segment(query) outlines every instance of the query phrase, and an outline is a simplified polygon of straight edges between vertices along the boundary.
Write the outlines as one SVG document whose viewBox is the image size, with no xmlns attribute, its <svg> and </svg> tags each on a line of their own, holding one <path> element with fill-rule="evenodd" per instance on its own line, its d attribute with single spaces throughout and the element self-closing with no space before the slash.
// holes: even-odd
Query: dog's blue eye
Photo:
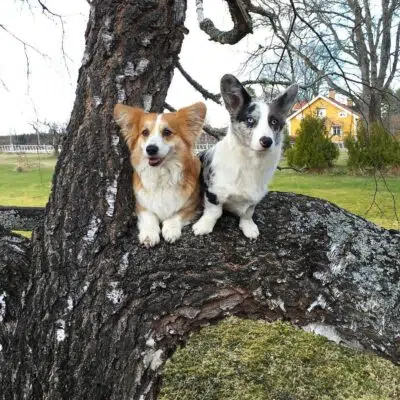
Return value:
<svg viewBox="0 0 400 400">
<path fill-rule="evenodd" d="M 172 131 L 167 128 L 166 127 L 163 131 L 163 135 L 164 137 L 168 137 L 168 136 L 172 135 Z"/>
<path fill-rule="evenodd" d="M 255 122 L 255 121 L 252 117 L 248 117 L 246 122 L 247 122 L 248 127 L 250 127 L 250 128 L 254 126 Z"/>
</svg>

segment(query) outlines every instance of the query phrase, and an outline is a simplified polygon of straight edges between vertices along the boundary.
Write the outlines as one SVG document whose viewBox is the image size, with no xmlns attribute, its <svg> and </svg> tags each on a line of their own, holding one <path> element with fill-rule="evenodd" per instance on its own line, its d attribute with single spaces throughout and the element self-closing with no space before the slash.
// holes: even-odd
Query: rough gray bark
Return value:
<svg viewBox="0 0 400 400">
<path fill-rule="evenodd" d="M 233 217 L 223 216 L 212 235 L 197 239 L 186 226 L 181 240 L 172 246 L 163 242 L 153 250 L 138 246 L 127 149 L 120 141 L 112 115 L 113 106 L 119 100 L 161 111 L 183 38 L 185 1 L 130 1 L 94 0 L 86 36 L 87 48 L 79 77 L 77 96 L 69 127 L 69 133 L 57 164 L 50 200 L 46 208 L 43 225 L 34 231 L 31 250 L 27 240 L 0 231 L 0 294 L 6 310 L 5 319 L 1 322 L 0 399 L 155 399 L 160 389 L 162 364 L 193 330 L 231 314 L 271 321 L 282 318 L 307 329 L 319 331 L 337 341 L 363 347 L 399 363 L 400 233 L 379 228 L 324 201 L 291 194 L 271 193 L 255 213 L 262 237 L 253 243 L 242 236 Z"/>
<path fill-rule="evenodd" d="M 41 264 L 31 278 L 30 289 L 25 297 L 25 306 L 14 333 L 18 335 L 20 352 L 5 353 L 14 363 L 16 374 L 3 388 L 4 398 L 46 397 L 59 398 L 155 399 L 161 384 L 161 366 L 179 344 L 185 342 L 190 332 L 232 314 L 250 318 L 262 318 L 269 321 L 281 319 L 325 335 L 336 342 L 370 350 L 399 363 L 400 301 L 400 232 L 382 229 L 327 202 L 303 196 L 272 192 L 259 207 L 255 216 L 262 236 L 257 242 L 250 242 L 241 235 L 234 217 L 224 216 L 211 236 L 195 238 L 187 226 L 181 240 L 173 245 L 164 243 L 152 250 L 138 247 L 136 228 L 132 228 L 115 243 L 108 243 L 102 248 L 95 248 L 94 258 L 76 259 L 60 264 Z M 2 369 L 3 379 L 8 377 L 7 370 Z"/>
<path fill-rule="evenodd" d="M 43 223 L 44 213 L 44 207 L 27 207 L 5 206 L 0 206 L 0 226 L 7 230 L 22 230 L 30 231 L 34 229 L 38 226 Z"/>
</svg>

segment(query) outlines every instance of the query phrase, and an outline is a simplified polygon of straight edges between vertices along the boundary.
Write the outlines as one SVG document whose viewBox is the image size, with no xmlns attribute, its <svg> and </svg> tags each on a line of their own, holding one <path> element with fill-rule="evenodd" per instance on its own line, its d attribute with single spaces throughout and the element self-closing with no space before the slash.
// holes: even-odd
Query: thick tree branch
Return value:
<svg viewBox="0 0 400 400">
<path fill-rule="evenodd" d="M 43 223 L 44 213 L 44 208 L 40 207 L 27 207 L 5 206 L 0 206 L 0 226 L 7 230 L 11 230 L 32 231 L 42 223 Z"/>
<path fill-rule="evenodd" d="M 20 312 L 23 301 L 27 288 L 31 254 L 30 253 L 30 242 L 28 239 L 5 230 L 0 225 L 0 365 L 4 366 L 4 352 L 8 349 L 13 333 L 13 329 Z"/>
<path fill-rule="evenodd" d="M 203 0 L 196 0 L 196 5 L 197 17 L 200 28 L 209 36 L 210 40 L 218 42 L 222 44 L 233 44 L 237 43 L 247 35 L 247 34 L 252 33 L 252 20 L 242 0 L 227 0 L 229 10 L 234 26 L 232 30 L 228 31 L 222 31 L 216 28 L 213 22 L 209 19 L 204 17 Z"/>
<path fill-rule="evenodd" d="M 212 136 L 218 140 L 225 136 L 227 132 L 227 127 L 219 128 L 211 127 L 210 125 L 206 124 L 203 126 L 203 130 L 209 135 Z"/>
</svg>

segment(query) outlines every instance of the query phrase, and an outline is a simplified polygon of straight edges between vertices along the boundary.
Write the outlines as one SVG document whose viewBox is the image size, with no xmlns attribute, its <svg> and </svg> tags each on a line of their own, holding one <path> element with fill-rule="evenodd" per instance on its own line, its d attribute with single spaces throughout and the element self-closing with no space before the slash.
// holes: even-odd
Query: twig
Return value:
<svg viewBox="0 0 400 400">
<path fill-rule="evenodd" d="M 227 128 L 226 127 L 220 128 L 214 128 L 207 124 L 203 124 L 203 131 L 209 135 L 219 140 L 220 139 L 224 136 L 225 136 L 227 132 Z M 175 108 L 166 102 L 164 102 L 164 108 L 170 111 L 171 112 L 175 112 L 176 110 Z"/>
<path fill-rule="evenodd" d="M 293 167 L 285 167 L 277 166 L 277 169 L 281 171 L 284 170 L 293 170 L 297 172 L 301 173 L 307 170 L 308 169 L 304 167 L 300 169 Z"/>
<path fill-rule="evenodd" d="M 219 94 L 214 94 L 205 89 L 205 88 L 196 81 L 186 72 L 182 66 L 179 61 L 176 64 L 176 66 L 180 72 L 187 81 L 189 83 L 198 91 L 199 91 L 206 100 L 209 99 L 213 101 L 218 104 L 221 104 L 221 99 L 220 101 L 221 95 Z"/>
</svg>

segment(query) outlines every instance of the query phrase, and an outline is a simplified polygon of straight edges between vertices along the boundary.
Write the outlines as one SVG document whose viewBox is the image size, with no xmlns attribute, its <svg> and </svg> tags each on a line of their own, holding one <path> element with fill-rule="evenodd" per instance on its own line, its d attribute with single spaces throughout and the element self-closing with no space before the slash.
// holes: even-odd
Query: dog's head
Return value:
<svg viewBox="0 0 400 400">
<path fill-rule="evenodd" d="M 282 140 L 281 134 L 289 111 L 293 104 L 298 91 L 298 84 L 293 84 L 270 103 L 266 103 L 254 100 L 239 81 L 232 75 L 227 74 L 222 77 L 221 82 L 221 93 L 224 100 L 225 106 L 230 115 L 231 121 L 231 131 L 242 145 L 246 146 L 256 151 L 266 151 L 280 145 Z"/>
<path fill-rule="evenodd" d="M 135 108 L 121 104 L 117 104 L 114 109 L 114 118 L 121 128 L 122 133 L 126 141 L 131 154 L 132 165 L 136 166 L 143 162 L 153 167 L 160 166 L 165 160 L 179 158 L 185 154 L 191 154 L 193 150 L 194 144 L 197 136 L 200 135 L 206 112 L 206 105 L 200 102 L 171 113 L 158 114 L 154 113 L 146 113 L 143 109 Z"/>
</svg>

